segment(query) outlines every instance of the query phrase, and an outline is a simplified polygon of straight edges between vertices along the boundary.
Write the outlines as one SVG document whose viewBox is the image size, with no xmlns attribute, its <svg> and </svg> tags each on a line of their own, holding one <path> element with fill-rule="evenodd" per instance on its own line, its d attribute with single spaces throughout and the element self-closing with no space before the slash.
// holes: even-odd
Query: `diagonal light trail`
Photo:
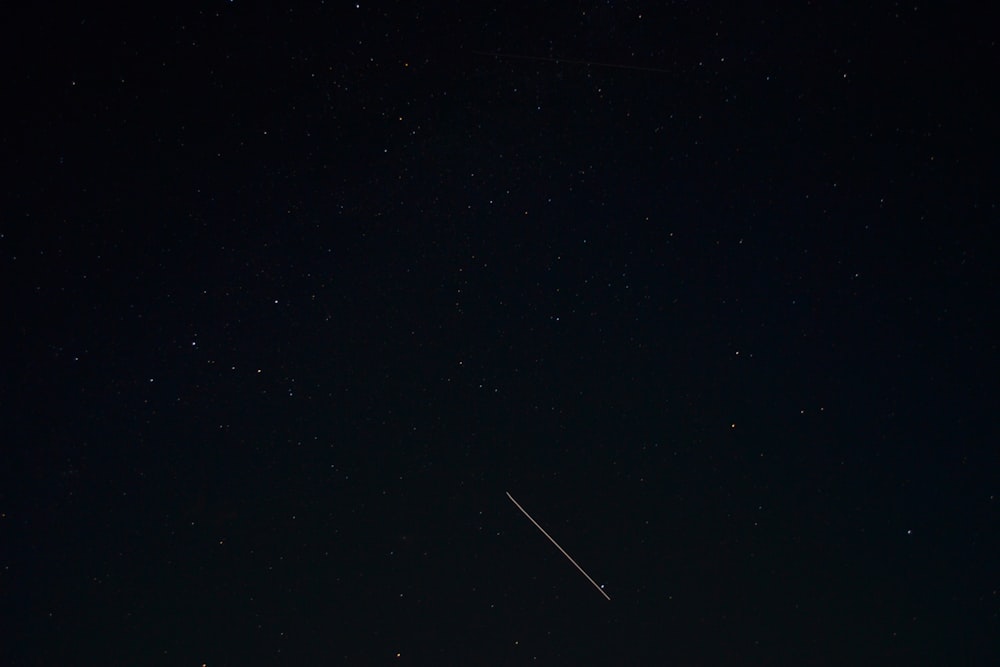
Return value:
<svg viewBox="0 0 1000 667">
<path fill-rule="evenodd" d="M 542 533 L 586 578 L 608 601 L 610 597 L 583 569 L 528 513 L 513 497 L 508 491 L 507 496 L 515 505 Z"/>
</svg>

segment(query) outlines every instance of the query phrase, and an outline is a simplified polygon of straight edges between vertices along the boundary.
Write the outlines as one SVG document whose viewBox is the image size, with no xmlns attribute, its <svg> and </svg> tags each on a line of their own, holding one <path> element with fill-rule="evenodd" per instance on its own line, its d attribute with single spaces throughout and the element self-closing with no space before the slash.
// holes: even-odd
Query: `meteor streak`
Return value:
<svg viewBox="0 0 1000 667">
<path fill-rule="evenodd" d="M 515 505 L 542 533 L 579 571 L 608 601 L 610 597 L 583 569 L 528 513 L 513 497 L 508 491 L 506 494 Z"/>
</svg>

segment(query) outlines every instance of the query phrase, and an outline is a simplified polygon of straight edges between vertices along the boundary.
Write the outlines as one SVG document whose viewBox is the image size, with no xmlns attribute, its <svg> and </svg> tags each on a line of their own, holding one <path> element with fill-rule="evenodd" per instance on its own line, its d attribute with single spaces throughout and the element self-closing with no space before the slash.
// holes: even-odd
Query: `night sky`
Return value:
<svg viewBox="0 0 1000 667">
<path fill-rule="evenodd" d="M 117 10 L 40 6 L 5 17 L 0 252 L 3 291 L 0 500 L 0 663 L 7 665 L 549 665 L 1000 665 L 1000 462 L 997 377 L 998 47 L 992 23 L 945 4 L 717 4 L 690 2 L 531 3 L 490 10 L 486 4 L 296 2 L 294 10 L 215 1 Z M 611 597 L 607 601 L 507 497 L 508 492 Z"/>
</svg>

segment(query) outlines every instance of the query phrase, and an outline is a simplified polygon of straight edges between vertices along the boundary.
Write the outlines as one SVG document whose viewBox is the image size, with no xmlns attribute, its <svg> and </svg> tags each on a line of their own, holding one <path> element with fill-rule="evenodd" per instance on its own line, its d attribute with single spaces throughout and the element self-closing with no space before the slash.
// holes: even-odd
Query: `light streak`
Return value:
<svg viewBox="0 0 1000 667">
<path fill-rule="evenodd" d="M 515 505 L 535 526 L 579 571 L 606 599 L 610 601 L 610 597 L 586 572 L 531 516 L 513 497 L 509 492 L 505 492 L 507 496 Z"/>
</svg>

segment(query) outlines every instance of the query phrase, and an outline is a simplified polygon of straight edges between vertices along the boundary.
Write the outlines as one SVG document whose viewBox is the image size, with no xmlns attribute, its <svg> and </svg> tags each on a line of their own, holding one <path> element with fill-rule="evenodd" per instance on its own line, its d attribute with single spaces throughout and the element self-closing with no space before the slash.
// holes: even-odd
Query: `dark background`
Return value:
<svg viewBox="0 0 1000 667">
<path fill-rule="evenodd" d="M 241 1 L 184 5 L 22 10 L 5 18 L 0 250 L 3 290 L 0 588 L 5 614 L 0 660 L 7 665 L 991 665 L 1000 663 L 995 227 L 997 223 L 996 34 L 988 21 L 941 2 L 851 7 L 842 3 L 529 3 L 505 6 L 314 2 L 278 9 Z M 509 491 L 612 596 L 608 603 L 504 496 Z"/>
</svg>

